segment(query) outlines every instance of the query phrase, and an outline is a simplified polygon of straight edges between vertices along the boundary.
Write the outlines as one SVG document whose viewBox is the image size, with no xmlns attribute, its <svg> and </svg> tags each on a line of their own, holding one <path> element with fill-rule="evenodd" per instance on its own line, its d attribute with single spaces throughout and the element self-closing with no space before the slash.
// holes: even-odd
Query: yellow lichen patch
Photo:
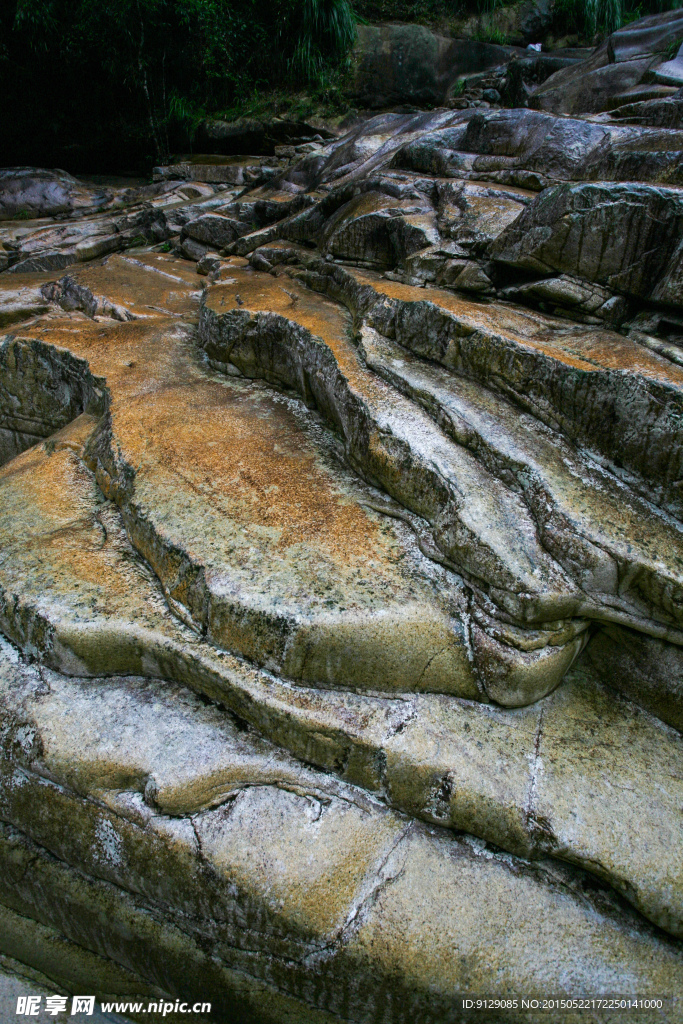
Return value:
<svg viewBox="0 0 683 1024">
<path fill-rule="evenodd" d="M 161 580 L 173 608 L 222 646 L 300 679 L 393 689 L 444 688 L 475 695 L 461 630 L 451 619 L 450 601 L 458 599 L 456 587 L 439 594 L 434 570 L 416 552 L 410 531 L 396 527 L 366 505 L 368 497 L 338 461 L 331 440 L 320 425 L 310 421 L 301 405 L 257 385 L 226 381 L 206 370 L 197 357 L 189 326 L 164 316 L 121 323 L 97 323 L 77 313 L 31 328 L 26 333 L 86 361 L 90 373 L 105 382 L 111 424 L 102 420 L 88 461 L 105 493 L 123 505 L 131 539 Z M 96 522 L 87 528 L 95 539 L 84 545 L 71 529 L 75 568 L 102 534 Z M 123 490 L 118 474 L 126 467 L 132 481 L 131 492 Z M 352 671 L 345 655 L 355 651 Z"/>
<path fill-rule="evenodd" d="M 302 326 L 316 337 L 322 338 L 333 353 L 340 368 L 352 383 L 357 383 L 366 393 L 380 395 L 381 389 L 372 374 L 365 372 L 360 366 L 355 348 L 351 342 L 352 326 L 350 317 L 339 307 L 287 277 L 274 278 L 247 268 L 235 268 L 235 281 L 231 284 L 221 284 L 210 290 L 205 301 L 205 306 L 219 314 L 239 307 L 254 312 L 274 313 Z"/>
<path fill-rule="evenodd" d="M 349 803 L 316 799 L 316 795 L 255 787 L 242 793 L 228 810 L 198 820 L 196 825 L 205 855 L 220 874 L 231 879 L 257 901 L 263 900 L 276 919 L 287 921 L 289 927 L 312 936 L 331 936 L 342 929 L 354 905 L 361 899 L 374 867 L 399 839 L 406 826 L 397 817 L 370 814 Z"/>
<path fill-rule="evenodd" d="M 529 346 L 549 355 L 572 367 L 588 372 L 601 369 L 626 370 L 639 373 L 648 378 L 683 387 L 683 369 L 651 352 L 634 341 L 612 331 L 588 329 L 521 308 L 499 303 L 484 304 L 460 297 L 449 291 L 437 288 L 421 288 L 392 281 L 371 272 L 350 268 L 346 271 L 361 285 L 368 285 L 380 294 L 405 302 L 429 302 L 453 314 L 473 331 L 483 328 L 492 333 L 507 336 L 517 344 Z"/>
<path fill-rule="evenodd" d="M 202 292 L 202 280 L 198 276 L 194 265 L 160 253 L 143 253 L 139 254 L 114 254 L 100 264 L 91 264 L 67 272 L 80 284 L 86 286 L 95 294 L 105 294 L 114 303 L 124 306 L 137 316 L 152 317 L 172 313 L 179 315 L 197 309 Z"/>
</svg>

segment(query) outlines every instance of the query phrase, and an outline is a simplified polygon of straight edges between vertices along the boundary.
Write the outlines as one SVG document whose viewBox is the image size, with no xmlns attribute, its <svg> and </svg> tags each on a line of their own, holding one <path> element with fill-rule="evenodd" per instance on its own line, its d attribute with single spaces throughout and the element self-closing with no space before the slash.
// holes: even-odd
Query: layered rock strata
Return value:
<svg viewBox="0 0 683 1024">
<path fill-rule="evenodd" d="M 79 679 L 23 666 L 12 652 L 3 650 L 2 695 L 6 754 L 2 795 L 3 943 L 15 956 L 26 928 L 32 928 L 32 956 L 67 988 L 73 987 L 74 964 L 47 959 L 49 939 L 57 931 L 82 951 L 78 968 L 90 957 L 90 984 L 100 990 L 211 999 L 213 1019 L 329 1021 L 389 1012 L 394 1020 L 457 1020 L 457 992 L 490 986 L 491 963 L 496 964 L 501 992 L 523 984 L 529 993 L 568 990 L 564 957 L 572 949 L 572 985 L 626 985 L 643 992 L 675 988 L 681 967 L 676 947 L 637 920 L 606 891 L 590 886 L 584 873 L 549 860 L 533 865 L 394 813 L 367 793 L 304 766 L 235 724 L 220 710 L 197 701 L 186 689 L 135 678 Z M 539 936 L 539 920 L 549 923 Z"/>
<path fill-rule="evenodd" d="M 101 995 L 211 999 L 214 1021 L 461 1021 L 463 995 L 666 995 L 659 1020 L 679 1021 L 682 968 L 683 536 L 680 490 L 683 389 L 680 131 L 534 111 L 469 109 L 373 116 L 340 138 L 277 157 L 276 173 L 242 190 L 215 183 L 165 181 L 146 193 L 94 194 L 71 179 L 14 173 L 12 181 L 62 220 L 8 220 L 0 232 L 8 269 L 0 278 L 0 844 L 0 951 L 68 993 L 84 985 Z M 116 251 L 78 250 L 79 238 L 118 238 Z M 265 167 L 265 161 L 215 159 L 198 167 Z M 505 1020 L 538 1019 L 518 1006 Z"/>
</svg>

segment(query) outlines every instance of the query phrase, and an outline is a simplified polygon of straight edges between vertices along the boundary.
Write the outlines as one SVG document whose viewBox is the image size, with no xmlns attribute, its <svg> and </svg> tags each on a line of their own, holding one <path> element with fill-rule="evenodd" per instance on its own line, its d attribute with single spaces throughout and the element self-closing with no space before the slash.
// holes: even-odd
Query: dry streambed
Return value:
<svg viewBox="0 0 683 1024">
<path fill-rule="evenodd" d="M 70 201 L 60 219 L 3 227 L 8 269 L 0 280 L 0 687 L 3 953 L 25 959 L 69 991 L 85 976 L 98 993 L 208 994 L 224 1021 L 239 1013 L 258 1021 L 457 1021 L 459 994 L 667 994 L 680 990 L 683 925 L 682 786 L 683 534 L 681 523 L 680 195 L 668 159 L 679 137 L 520 110 L 377 116 L 247 189 L 163 180 L 145 195 L 91 196 L 69 181 L 38 178 L 36 213 Z M 636 134 L 650 154 L 642 183 L 624 182 L 625 155 Z M 559 153 L 569 131 L 576 143 L 571 160 Z M 675 1004 L 660 1019 L 680 1019 Z"/>
</svg>

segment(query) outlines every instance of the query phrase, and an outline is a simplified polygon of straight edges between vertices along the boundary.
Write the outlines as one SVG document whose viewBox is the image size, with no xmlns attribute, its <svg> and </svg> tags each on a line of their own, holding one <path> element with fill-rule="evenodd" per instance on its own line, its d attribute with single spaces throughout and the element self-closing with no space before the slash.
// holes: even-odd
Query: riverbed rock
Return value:
<svg viewBox="0 0 683 1024">
<path fill-rule="evenodd" d="M 111 193 L 82 210 L 3 222 L 0 237 L 0 966 L 31 973 L 38 989 L 162 1003 L 211 1001 L 209 1022 L 457 1024 L 471 995 L 518 999 L 504 1020 L 535 1024 L 546 1018 L 520 997 L 663 996 L 658 1020 L 679 1022 L 683 956 L 683 652 L 683 308 L 680 132 L 670 120 L 637 122 L 647 104 L 679 103 L 673 88 L 648 80 L 596 115 L 568 116 L 527 107 L 387 111 L 361 116 L 343 136 L 302 139 L 314 126 L 254 128 L 255 156 L 228 155 L 253 130 L 246 124 L 215 129 L 217 155 L 190 168 L 273 168 L 255 182 L 168 179 Z M 668 16 L 611 41 L 605 68 L 664 59 L 657 48 L 676 18 Z M 561 1024 L 598 1017 L 558 1009 Z"/>
<path fill-rule="evenodd" d="M 683 222 L 683 202 L 680 191 L 639 184 L 614 183 L 609 185 L 573 184 L 549 188 L 530 204 L 513 224 L 498 236 L 489 253 L 497 261 L 541 276 L 559 270 L 583 278 L 625 295 L 647 298 L 652 295 L 673 306 L 683 306 L 683 293 L 680 271 Z"/>
<path fill-rule="evenodd" d="M 655 127 L 679 129 L 683 128 L 683 88 L 678 90 L 672 95 L 668 95 L 663 98 L 657 98 L 635 101 L 624 97 L 624 101 L 615 108 L 611 116 L 612 119 L 621 123 L 640 124 Z"/>
<path fill-rule="evenodd" d="M 330 1021 L 338 1018 L 341 999 L 348 1019 L 363 1019 L 368 1003 L 385 1007 L 400 976 L 401 1003 L 391 1012 L 395 1020 L 458 1019 L 458 992 L 492 983 L 476 973 L 495 932 L 508 937 L 498 949 L 501 995 L 522 980 L 528 992 L 573 991 L 561 968 L 562 950 L 569 945 L 581 976 L 608 985 L 616 973 L 647 995 L 677 985 L 681 965 L 675 945 L 636 920 L 604 892 L 591 892 L 581 871 L 549 862 L 534 864 L 489 850 L 485 844 L 449 836 L 445 830 L 410 822 L 359 789 L 302 766 L 182 689 L 135 679 L 83 680 L 28 668 L 2 648 L 2 715 L 7 737 L 3 769 L 1 855 L 3 862 L 4 945 L 17 952 L 22 921 L 35 921 L 31 957 L 39 963 L 55 931 L 81 950 L 81 974 L 100 998 L 112 990 L 211 1001 L 213 1017 L 227 1021 L 236 1010 L 256 1020 Z M 55 981 L 74 990 L 68 967 L 52 963 Z M 59 824 L 65 814 L 71 822 L 68 840 Z M 533 936 L 534 967 L 529 971 L 527 950 Z M 554 925 L 538 935 L 538 917 Z M 516 1013 L 511 1020 L 530 1020 L 528 1013 Z"/>
<path fill-rule="evenodd" d="M 352 98 L 366 108 L 379 109 L 402 104 L 442 104 L 454 83 L 459 79 L 507 63 L 518 51 L 514 48 L 481 41 L 449 39 L 421 25 L 409 24 L 361 25 L 357 29 L 357 40 L 352 54 L 353 78 L 349 91 Z"/>
<path fill-rule="evenodd" d="M 231 185 L 242 185 L 255 182 L 262 177 L 273 175 L 287 163 L 287 159 L 268 158 L 257 160 L 248 157 L 193 154 L 189 157 L 181 157 L 171 164 L 154 168 L 154 180 L 161 182 L 168 182 L 176 180 L 195 181 L 210 183 L 223 183 Z"/>
<path fill-rule="evenodd" d="M 94 212 L 110 204 L 113 195 L 105 189 L 95 190 L 88 188 L 65 171 L 21 167 L 17 168 L 5 168 L 0 171 L 0 220 L 28 219 L 57 216 L 76 216 Z"/>
<path fill-rule="evenodd" d="M 554 182 L 572 180 L 648 181 L 676 185 L 681 183 L 681 155 L 683 151 L 683 132 L 622 125 L 556 116 L 538 111 L 515 109 L 490 112 L 469 111 L 467 121 L 459 130 L 453 126 L 439 127 L 400 148 L 392 160 L 395 166 L 442 176 L 495 181 L 538 191 Z"/>
<path fill-rule="evenodd" d="M 201 123 L 195 138 L 200 152 L 225 156 L 242 156 L 249 154 L 260 156 L 275 156 L 275 146 L 290 145 L 294 146 L 318 140 L 328 140 L 334 137 L 334 132 L 324 125 L 275 117 L 253 118 L 244 117 L 231 121 L 208 119 Z"/>
<path fill-rule="evenodd" d="M 227 186 L 178 182 L 162 183 L 141 188 L 112 190 L 97 207 L 79 207 L 75 218 L 61 212 L 49 220 L 35 210 L 27 217 L 7 223 L 0 229 L 0 240 L 6 262 L 5 266 L 12 274 L 27 274 L 57 271 L 80 262 L 88 262 L 118 251 L 142 245 L 162 244 L 179 233 L 189 220 L 198 219 L 216 206 L 226 206 L 240 189 L 226 190 Z"/>
<path fill-rule="evenodd" d="M 653 79 L 668 84 L 683 84 L 680 57 L 666 62 L 665 56 L 670 47 L 683 37 L 683 17 L 679 9 L 643 18 L 612 33 L 589 59 L 574 67 L 559 70 L 536 88 L 529 99 L 529 104 L 535 108 L 564 114 L 582 114 L 597 113 L 609 109 L 613 98 L 642 83 Z"/>
</svg>

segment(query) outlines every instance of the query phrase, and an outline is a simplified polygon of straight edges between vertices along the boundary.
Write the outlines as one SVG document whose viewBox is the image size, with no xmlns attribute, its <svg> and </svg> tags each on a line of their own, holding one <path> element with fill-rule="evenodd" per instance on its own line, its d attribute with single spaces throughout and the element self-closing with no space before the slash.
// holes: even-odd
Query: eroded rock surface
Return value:
<svg viewBox="0 0 683 1024">
<path fill-rule="evenodd" d="M 78 679 L 26 667 L 3 647 L 1 686 L 5 745 L 0 854 L 12 874 L 3 873 L 4 941 L 8 946 L 26 918 L 39 921 L 33 935 L 39 957 L 46 943 L 41 931 L 57 930 L 103 963 L 92 987 L 139 985 L 139 990 L 212 999 L 214 1016 L 227 1020 L 236 1009 L 256 1020 L 328 1021 L 343 1016 L 366 1020 L 368 1009 L 391 1007 L 394 1020 L 430 1019 L 454 1020 L 457 992 L 490 983 L 491 948 L 501 973 L 500 990 L 524 982 L 529 992 L 572 991 L 562 964 L 566 946 L 572 946 L 573 975 L 580 985 L 599 977 L 606 986 L 626 977 L 639 991 L 664 991 L 676 985 L 681 965 L 676 946 L 639 922 L 606 891 L 589 887 L 584 873 L 547 860 L 535 864 L 489 850 L 484 844 L 421 825 L 390 810 L 364 791 L 302 766 L 181 688 L 134 678 Z M 71 823 L 67 837 L 58 825 L 66 816 Z M 538 919 L 553 923 L 539 937 Z M 121 977 L 105 971 L 113 958 Z M 106 934 L 97 919 L 107 915 Z"/>
<path fill-rule="evenodd" d="M 351 96 L 366 108 L 379 109 L 402 104 L 441 104 L 446 100 L 453 85 L 461 78 L 494 68 L 507 62 L 512 56 L 523 52 L 512 47 L 471 40 L 451 40 L 421 25 L 411 24 L 388 24 L 384 25 L 359 25 L 352 60 Z"/>
<path fill-rule="evenodd" d="M 531 106 L 557 113 L 597 113 L 629 103 L 629 93 L 646 85 L 680 86 L 683 82 L 679 61 L 667 59 L 671 50 L 683 37 L 683 17 L 680 10 L 674 10 L 643 18 L 616 31 L 600 46 L 588 60 L 579 65 L 559 70 L 533 91 L 529 101 Z"/>
<path fill-rule="evenodd" d="M 217 152 L 159 168 L 156 185 L 100 193 L 60 173 L 13 172 L 0 199 L 16 218 L 20 183 L 24 214 L 0 228 L 0 520 L 0 951 L 69 993 L 85 987 L 102 995 L 212 999 L 212 1020 L 456 1022 L 465 995 L 668 995 L 659 1020 L 681 1020 L 683 912 L 683 506 L 683 343 L 681 130 L 649 108 L 657 96 L 587 118 L 544 110 L 471 108 L 374 115 L 337 138 L 308 137 L 314 126 L 213 125 Z M 656 65 L 675 19 L 668 15 L 608 42 L 608 65 Z M 235 153 L 252 131 L 255 157 Z M 519 1008 L 505 1020 L 541 1019 Z"/>
</svg>

